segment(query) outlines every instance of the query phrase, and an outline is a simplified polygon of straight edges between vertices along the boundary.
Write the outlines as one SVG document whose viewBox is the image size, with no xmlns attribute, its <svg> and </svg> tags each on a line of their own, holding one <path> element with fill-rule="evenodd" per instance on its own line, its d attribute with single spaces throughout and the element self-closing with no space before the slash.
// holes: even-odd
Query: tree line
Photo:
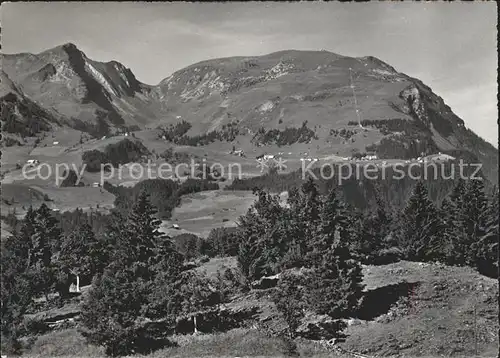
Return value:
<svg viewBox="0 0 500 358">
<path fill-rule="evenodd" d="M 149 150 L 139 141 L 132 141 L 128 139 L 124 139 L 116 143 L 107 145 L 104 149 L 104 151 L 97 150 L 97 149 L 86 151 L 82 154 L 82 160 L 86 167 L 85 169 L 90 172 L 100 172 L 102 165 L 110 164 L 114 167 L 117 167 L 121 164 L 138 161 L 144 156 L 150 154 Z"/>
</svg>

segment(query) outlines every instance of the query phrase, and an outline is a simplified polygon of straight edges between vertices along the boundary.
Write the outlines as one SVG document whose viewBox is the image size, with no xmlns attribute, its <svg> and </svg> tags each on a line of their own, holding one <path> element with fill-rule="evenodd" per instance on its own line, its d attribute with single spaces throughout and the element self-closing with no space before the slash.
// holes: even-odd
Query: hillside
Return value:
<svg viewBox="0 0 500 358">
<path fill-rule="evenodd" d="M 498 336 L 498 308 L 496 302 L 498 295 L 498 285 L 496 281 L 477 274 L 469 268 L 454 268 L 441 265 L 403 261 L 381 266 L 367 266 L 363 267 L 367 311 L 372 312 L 371 316 L 350 319 L 345 343 L 340 344 L 340 349 L 363 354 L 369 357 L 378 356 L 448 356 L 452 355 L 473 356 L 475 347 L 474 329 L 477 335 L 477 348 L 480 356 L 492 357 L 496 355 Z M 173 356 L 177 357 L 208 356 L 281 356 L 284 352 L 283 342 L 274 337 L 266 337 L 261 327 L 257 332 L 251 326 L 282 328 L 284 323 L 272 302 L 268 301 L 269 290 L 255 289 L 244 295 L 235 297 L 225 305 L 232 312 L 254 312 L 247 322 L 240 322 L 242 327 L 225 333 L 194 335 L 178 335 L 173 338 L 180 346 L 157 351 L 155 357 Z M 101 356 L 95 347 L 88 346 L 73 328 L 66 328 L 39 336 L 28 355 L 44 356 L 48 355 L 59 356 L 70 355 L 78 345 L 80 355 Z M 59 319 L 78 318 L 79 308 L 72 302 L 65 307 L 38 314 L 41 319 L 52 321 Z M 319 343 L 298 340 L 298 346 L 301 356 L 337 356 Z M 216 270 L 235 265 L 231 260 L 213 259 L 197 269 L 215 277 Z M 255 334 L 263 346 L 247 343 L 254 341 Z M 338 355 L 343 357 L 352 355 Z"/>
<path fill-rule="evenodd" d="M 114 130 L 154 128 L 187 121 L 191 126 L 177 135 L 184 138 L 180 143 L 211 144 L 220 143 L 219 150 L 224 153 L 234 145 L 245 152 L 262 151 L 276 152 L 281 147 L 291 149 L 295 154 L 307 152 L 310 157 L 335 155 L 344 156 L 357 152 L 375 151 L 382 158 L 415 158 L 421 155 L 442 152 L 471 161 L 480 160 L 484 165 L 484 172 L 492 182 L 497 182 L 498 154 L 495 148 L 466 128 L 463 122 L 439 96 L 419 80 L 399 72 L 388 64 L 374 57 L 348 57 L 325 51 L 282 51 L 263 56 L 222 58 L 199 62 L 178 71 L 153 86 L 140 83 L 131 71 L 116 61 L 100 62 L 91 60 L 73 44 L 66 44 L 37 54 L 2 55 L 3 69 L 18 89 L 47 110 L 55 111 L 65 118 L 61 125 L 88 132 L 97 137 Z"/>
</svg>

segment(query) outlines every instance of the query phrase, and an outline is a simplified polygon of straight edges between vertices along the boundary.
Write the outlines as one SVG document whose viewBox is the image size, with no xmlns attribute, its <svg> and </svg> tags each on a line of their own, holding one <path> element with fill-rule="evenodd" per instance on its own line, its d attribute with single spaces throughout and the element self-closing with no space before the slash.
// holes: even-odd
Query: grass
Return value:
<svg viewBox="0 0 500 358">
<path fill-rule="evenodd" d="M 168 357 L 183 358 L 208 357 L 288 357 L 286 344 L 282 339 L 269 337 L 255 329 L 235 329 L 224 333 L 193 335 L 176 335 L 171 337 L 172 342 L 176 342 L 177 346 L 161 349 L 147 356 L 151 358 L 164 358 Z M 68 329 L 50 333 L 40 336 L 24 356 L 31 358 L 53 357 L 66 358 L 72 357 L 99 358 L 105 357 L 102 348 L 89 345 L 76 329 Z M 305 357 L 340 357 L 327 352 L 318 344 L 300 340 L 297 345 L 298 352 Z M 133 355 L 128 357 L 144 357 L 140 355 Z"/>
<path fill-rule="evenodd" d="M 373 293 L 370 299 L 382 303 L 390 301 L 385 310 L 381 311 L 374 317 L 364 319 L 352 319 L 346 331 L 347 339 L 339 347 L 371 357 L 377 356 L 394 357 L 403 355 L 407 357 L 434 357 L 438 356 L 473 357 L 475 353 L 474 331 L 476 331 L 478 355 L 482 357 L 495 357 L 498 353 L 498 284 L 495 280 L 479 275 L 469 267 L 449 267 L 444 265 L 402 261 L 397 263 L 380 266 L 365 266 L 363 270 L 366 289 Z M 193 335 L 176 335 L 171 338 L 179 345 L 158 351 L 149 356 L 153 358 L 170 357 L 284 357 L 285 344 L 281 339 L 268 337 L 256 329 L 236 329 L 224 333 Z M 27 354 L 31 357 L 103 357 L 100 348 L 89 346 L 75 328 L 47 333 L 39 337 Z M 279 324 L 279 316 L 270 302 L 256 290 L 240 295 L 227 304 L 235 310 L 256 306 L 260 309 L 255 319 L 272 326 Z M 337 357 L 317 343 L 298 339 L 297 348 L 301 356 L 316 357 Z M 222 266 L 234 266 L 235 258 L 214 258 L 197 269 L 213 275 Z M 404 293 L 399 292 L 399 300 L 389 288 L 407 283 L 417 283 L 414 293 L 406 298 Z M 476 318 L 474 324 L 474 309 Z"/>
<path fill-rule="evenodd" d="M 407 299 L 403 298 L 387 312 L 372 320 L 358 321 L 347 329 L 348 338 L 343 346 L 348 349 L 370 355 L 378 355 L 389 356 L 403 353 L 407 356 L 474 356 L 476 340 L 480 356 L 498 356 L 498 281 L 481 275 L 468 267 L 450 267 L 444 265 L 402 261 L 394 264 L 379 266 L 368 266 L 364 268 L 364 280 L 368 290 L 375 290 L 393 285 L 405 283 L 417 283 L 413 293 L 408 293 Z M 378 298 L 383 301 L 390 298 L 386 295 Z"/>
<path fill-rule="evenodd" d="M 285 346 L 282 340 L 278 338 L 270 338 L 256 330 L 235 329 L 221 334 L 215 334 L 180 336 L 173 337 L 173 341 L 178 343 L 179 347 L 172 347 L 153 353 L 150 358 L 176 357 L 180 358 L 201 357 L 235 357 L 284 356 Z"/>
<path fill-rule="evenodd" d="M 235 257 L 217 257 L 211 259 L 207 262 L 196 268 L 196 271 L 200 272 L 204 272 L 208 277 L 215 277 L 218 271 L 223 271 L 223 269 L 230 268 L 232 269 L 237 267 L 237 262 Z"/>
<path fill-rule="evenodd" d="M 39 336 L 34 343 L 26 353 L 25 356 L 34 358 L 51 357 L 71 357 L 100 358 L 105 357 L 103 349 L 100 347 L 89 345 L 84 338 L 75 327 L 71 329 L 62 330 L 52 332 Z"/>
<path fill-rule="evenodd" d="M 161 230 L 173 236 L 187 232 L 195 234 L 202 237 L 207 237 L 210 232 L 213 228 L 236 226 L 236 222 L 240 216 L 245 214 L 255 200 L 255 195 L 250 191 L 227 191 L 217 190 L 215 191 L 206 191 L 198 193 L 186 195 L 182 197 L 180 206 L 174 209 L 171 221 L 165 221 Z M 170 228 L 173 223 L 178 224 L 182 230 L 177 230 Z"/>
</svg>

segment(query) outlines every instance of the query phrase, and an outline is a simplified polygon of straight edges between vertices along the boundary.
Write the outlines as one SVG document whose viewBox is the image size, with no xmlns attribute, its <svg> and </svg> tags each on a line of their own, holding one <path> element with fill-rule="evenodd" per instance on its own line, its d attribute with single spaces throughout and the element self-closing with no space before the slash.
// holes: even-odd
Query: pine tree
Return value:
<svg viewBox="0 0 500 358">
<path fill-rule="evenodd" d="M 263 249 L 263 243 L 262 238 L 263 234 L 259 216 L 254 212 L 253 212 L 251 208 L 245 216 L 240 217 L 238 225 L 239 225 L 239 239 L 240 243 L 237 256 L 238 266 L 244 277 L 248 280 L 257 279 L 263 275 L 263 270 L 262 265 L 263 261 L 262 257 Z"/>
<path fill-rule="evenodd" d="M 484 219 L 484 229 L 482 235 L 476 243 L 474 243 L 471 249 L 474 253 L 475 257 L 475 265 L 481 273 L 491 277 L 495 277 L 498 278 L 498 266 L 499 244 L 499 197 L 498 188 L 493 192 L 493 197 L 485 212 Z"/>
<path fill-rule="evenodd" d="M 238 263 L 242 273 L 249 280 L 257 279 L 265 275 L 275 274 L 280 266 L 281 259 L 287 251 L 287 245 L 285 242 L 288 235 L 283 223 L 285 214 L 285 209 L 281 207 L 278 196 L 270 194 L 258 189 L 255 193 L 258 197 L 254 205 L 250 208 L 245 216 L 240 217 L 239 222 L 239 239 L 240 245 L 238 253 Z"/>
<path fill-rule="evenodd" d="M 308 307 L 304 299 L 305 295 L 305 285 L 300 276 L 288 273 L 284 273 L 280 277 L 278 284 L 272 295 L 272 299 L 278 310 L 282 315 L 288 326 L 288 334 L 292 339 L 296 337 L 296 332 L 301 323 L 305 311 Z"/>
<path fill-rule="evenodd" d="M 456 264 L 457 260 L 457 256 L 454 247 L 456 245 L 457 241 L 461 234 L 461 223 L 457 223 L 457 218 L 458 212 L 457 208 L 451 200 L 450 198 L 444 198 L 438 211 L 438 215 L 441 221 L 442 231 L 442 239 L 434 241 L 434 246 L 429 249 L 439 253 L 439 261 L 441 261 L 451 265 Z"/>
<path fill-rule="evenodd" d="M 97 278 L 82 311 L 82 321 L 86 329 L 84 333 L 90 342 L 105 346 L 107 354 L 116 356 L 134 353 L 145 353 L 165 341 L 163 337 L 156 337 L 158 332 L 148 329 L 146 322 L 153 317 L 163 314 L 154 310 L 155 304 L 152 299 L 160 271 L 165 275 L 175 275 L 178 271 L 179 261 L 169 256 L 173 251 L 171 244 L 167 243 L 163 234 L 158 231 L 160 221 L 154 217 L 156 212 L 150 203 L 145 193 L 141 193 L 138 198 L 129 216 L 126 224 L 114 236 L 119 238 L 116 247 L 117 252 L 112 261 L 105 270 L 103 276 Z M 163 312 L 166 316 L 169 312 Z"/>
<path fill-rule="evenodd" d="M 389 247 L 390 243 L 386 242 L 387 238 L 391 231 L 392 221 L 391 213 L 389 211 L 386 203 L 382 197 L 380 191 L 377 187 L 374 194 L 375 200 L 375 210 L 372 210 L 364 214 L 359 225 L 359 233 L 357 233 L 358 240 L 357 241 L 356 250 L 364 261 L 366 263 L 372 263 L 376 260 L 381 258 L 381 250 Z"/>
<path fill-rule="evenodd" d="M 300 250 L 305 252 L 310 251 L 310 241 L 315 235 L 319 223 L 322 203 L 318 188 L 311 177 L 301 186 L 301 189 L 292 193 L 289 198 L 291 222 L 290 232 L 296 243 L 300 246 Z"/>
<path fill-rule="evenodd" d="M 89 296 L 83 305 L 81 318 L 84 328 L 83 334 L 90 343 L 104 346 L 108 355 L 117 356 L 144 352 L 145 348 L 142 344 L 147 337 L 140 323 L 144 307 L 147 303 L 146 299 L 149 293 L 150 284 L 141 278 L 137 278 L 135 272 L 120 261 L 116 261 L 109 265 L 102 276 L 95 279 Z"/>
<path fill-rule="evenodd" d="M 452 190 L 448 198 L 444 198 L 439 212 L 442 223 L 442 242 L 435 242 L 435 250 L 439 250 L 444 261 L 452 265 L 464 265 L 466 262 L 467 243 L 468 239 L 465 227 L 465 204 L 466 184 L 463 179 L 459 179 Z"/>
<path fill-rule="evenodd" d="M 484 188 L 484 184 L 483 180 L 476 180 L 472 179 L 468 181 L 465 192 L 463 202 L 464 207 L 463 226 L 465 230 L 465 239 L 460 248 L 465 258 L 465 264 L 475 267 L 477 250 L 476 248 L 478 242 L 485 235 L 488 204 Z"/>
<path fill-rule="evenodd" d="M 157 230 L 162 222 L 154 216 L 158 212 L 148 200 L 148 196 L 145 192 L 141 192 L 128 218 L 126 230 L 127 234 L 123 236 L 124 240 L 118 245 L 123 249 L 121 252 L 127 255 L 126 260 L 130 262 L 134 265 L 138 275 L 144 275 L 145 280 L 152 277 L 151 269 L 158 263 L 157 250 L 158 243 L 164 239 L 165 235 Z"/>
<path fill-rule="evenodd" d="M 404 252 L 407 259 L 412 260 L 425 260 L 432 257 L 433 253 L 429 251 L 437 237 L 439 226 L 439 222 L 436 208 L 432 202 L 428 197 L 428 194 L 423 182 L 418 182 L 402 213 L 400 224 L 401 226 L 398 235 L 399 245 Z"/>
<path fill-rule="evenodd" d="M 315 233 L 311 235 L 311 251 L 309 255 L 309 260 L 313 266 L 320 263 L 320 259 L 324 253 L 333 248 L 336 242 L 337 241 L 342 240 L 344 244 L 349 244 L 350 240 L 348 228 L 349 224 L 348 218 L 346 214 L 346 209 L 344 203 L 339 199 L 335 189 L 332 189 L 324 200 L 320 217 L 319 225 L 316 226 Z"/>
<path fill-rule="evenodd" d="M 64 238 L 59 255 L 59 266 L 61 270 L 70 272 L 76 276 L 77 282 L 77 291 L 79 291 L 80 283 L 80 277 L 83 276 L 89 278 L 98 273 L 98 269 L 101 260 L 100 253 L 102 251 L 98 241 L 97 241 L 90 225 L 84 223 Z"/>
<path fill-rule="evenodd" d="M 1 260 L 1 321 L 0 328 L 1 334 L 2 352 L 10 354 L 19 354 L 21 347 L 19 340 L 22 329 L 22 321 L 24 316 L 31 304 L 35 293 L 29 269 L 29 247 L 22 236 L 14 236 L 2 239 Z M 27 230 L 25 222 L 22 229 L 26 232 Z"/>
<path fill-rule="evenodd" d="M 46 266 L 50 261 L 52 253 L 59 252 L 61 241 L 61 231 L 57 219 L 52 215 L 52 211 L 43 203 L 36 211 L 35 218 L 35 238 L 34 243 L 35 255 L 35 259 L 42 261 Z"/>
<path fill-rule="evenodd" d="M 317 236 L 314 241 L 315 260 L 312 261 L 314 269 L 310 282 L 310 302 L 316 309 L 318 313 L 327 314 L 333 318 L 337 318 L 347 313 L 355 311 L 359 306 L 362 295 L 362 276 L 361 265 L 355 258 L 351 250 L 352 237 L 353 231 L 349 229 L 350 222 L 346 213 L 344 204 L 338 199 L 333 189 L 326 198 L 321 215 L 321 222 Z"/>
<path fill-rule="evenodd" d="M 58 221 L 54 218 L 50 209 L 44 203 L 35 211 L 30 213 L 26 220 L 26 226 L 22 229 L 22 234 L 28 241 L 28 236 L 31 236 L 30 241 L 30 252 L 29 256 L 30 274 L 34 283 L 35 291 L 40 294 L 44 294 L 47 299 L 49 293 L 53 290 L 56 283 L 56 273 L 53 260 L 53 254 L 58 251 L 61 239 L 61 232 Z"/>
</svg>

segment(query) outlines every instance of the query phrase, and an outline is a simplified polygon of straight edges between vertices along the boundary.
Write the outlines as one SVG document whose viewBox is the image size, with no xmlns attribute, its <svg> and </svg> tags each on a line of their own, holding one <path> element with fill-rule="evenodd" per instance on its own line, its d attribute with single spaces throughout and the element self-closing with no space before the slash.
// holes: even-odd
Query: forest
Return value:
<svg viewBox="0 0 500 358">
<path fill-rule="evenodd" d="M 279 274 L 279 281 L 271 296 L 288 327 L 283 339 L 293 346 L 293 340 L 303 334 L 297 329 L 307 311 L 330 317 L 321 334 L 339 338 L 345 328 L 342 318 L 360 315 L 363 292 L 361 264 L 384 264 L 401 260 L 444 263 L 448 265 L 469 266 L 488 276 L 497 277 L 498 235 L 498 200 L 487 196 L 483 180 L 458 180 L 438 207 L 430 198 L 425 184 L 417 181 L 401 210 L 385 200 L 378 187 L 373 191 L 374 204 L 362 211 L 347 203 L 337 186 L 324 190 L 311 178 L 297 186 L 290 188 L 286 205 L 280 202 L 279 196 L 263 189 L 255 188 L 256 201 L 233 229 L 214 229 L 205 241 L 194 236 L 170 238 L 158 231 L 160 223 L 154 197 L 146 189 L 160 183 L 137 187 L 126 195 L 131 204 L 107 216 L 100 214 L 55 214 L 44 204 L 37 209 L 30 208 L 24 219 L 17 223 L 15 235 L 2 242 L 2 350 L 17 353 L 23 350 L 21 339 L 47 329 L 41 322 L 24 322 L 23 315 L 41 309 L 35 298 L 45 297 L 44 307 L 58 307 L 69 297 L 69 286 L 77 275 L 83 284 L 93 283 L 90 292 L 84 301 L 81 315 L 82 333 L 89 343 L 104 347 L 109 356 L 121 356 L 134 353 L 147 353 L 170 344 L 169 336 L 179 329 L 176 317 L 193 315 L 201 310 L 211 312 L 218 324 L 212 326 L 215 331 L 238 325 L 238 319 L 217 308 L 234 294 L 249 290 L 253 282 L 267 276 Z M 202 256 L 236 256 L 238 267 L 218 274 L 216 279 L 197 275 L 190 269 L 193 258 Z M 171 195 L 175 196 L 176 187 L 171 185 Z"/>
</svg>

